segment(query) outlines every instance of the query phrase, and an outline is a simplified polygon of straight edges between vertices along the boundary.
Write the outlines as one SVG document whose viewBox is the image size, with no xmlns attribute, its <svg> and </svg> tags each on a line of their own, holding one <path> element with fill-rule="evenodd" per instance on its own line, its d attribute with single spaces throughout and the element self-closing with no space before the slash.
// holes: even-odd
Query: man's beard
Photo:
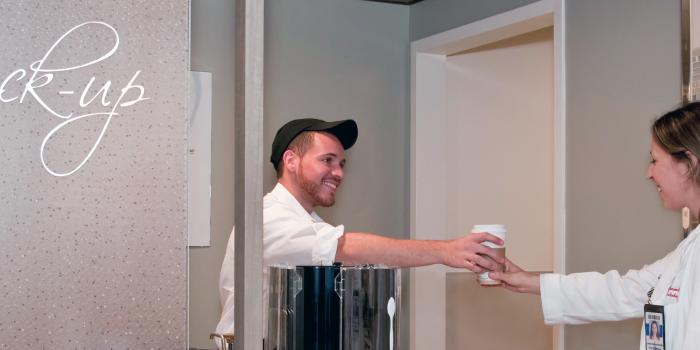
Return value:
<svg viewBox="0 0 700 350">
<path fill-rule="evenodd" d="M 321 194 L 323 184 L 315 183 L 315 182 L 307 178 L 303 172 L 301 170 L 298 178 L 300 186 L 307 194 L 307 195 L 313 199 L 315 205 L 326 207 L 332 206 L 335 202 L 335 198 L 334 194 L 330 194 L 329 196 L 324 198 Z"/>
</svg>

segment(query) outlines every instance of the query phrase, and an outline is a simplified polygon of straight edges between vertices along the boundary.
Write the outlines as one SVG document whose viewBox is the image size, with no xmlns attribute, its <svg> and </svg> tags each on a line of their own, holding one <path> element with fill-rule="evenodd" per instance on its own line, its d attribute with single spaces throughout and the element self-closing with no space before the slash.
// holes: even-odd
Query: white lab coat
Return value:
<svg viewBox="0 0 700 350">
<path fill-rule="evenodd" d="M 598 321 L 612 321 L 643 317 L 644 306 L 648 301 L 647 293 L 654 287 L 651 302 L 656 305 L 664 305 L 666 350 L 700 350 L 700 244 L 696 241 L 700 231 L 698 227 L 670 253 L 663 258 L 638 270 L 630 270 L 622 277 L 616 270 L 601 274 L 596 272 L 576 273 L 567 275 L 553 274 L 543 274 L 540 279 L 541 297 L 544 317 L 547 324 L 580 324 Z M 643 326 L 640 337 L 640 350 L 646 349 Z"/>
</svg>

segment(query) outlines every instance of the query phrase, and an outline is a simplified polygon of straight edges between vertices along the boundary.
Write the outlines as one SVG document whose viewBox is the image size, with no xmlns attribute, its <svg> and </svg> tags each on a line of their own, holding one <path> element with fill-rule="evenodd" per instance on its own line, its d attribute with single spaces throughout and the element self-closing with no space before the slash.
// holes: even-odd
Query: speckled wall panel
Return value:
<svg viewBox="0 0 700 350">
<path fill-rule="evenodd" d="M 186 347 L 186 130 L 188 2 L 184 0 L 81 1 L 77 0 L 0 0 L 0 156 L 0 331 L 0 349 L 182 349 Z"/>
</svg>

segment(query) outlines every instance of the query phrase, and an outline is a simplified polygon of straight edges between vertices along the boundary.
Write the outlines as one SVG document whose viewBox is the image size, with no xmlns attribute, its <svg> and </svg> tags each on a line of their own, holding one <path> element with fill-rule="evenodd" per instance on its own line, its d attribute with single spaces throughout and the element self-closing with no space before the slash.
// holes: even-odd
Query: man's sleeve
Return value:
<svg viewBox="0 0 700 350">
<path fill-rule="evenodd" d="M 265 213 L 263 226 L 264 232 L 263 242 L 264 250 L 263 254 L 265 265 L 285 264 L 296 265 L 329 265 L 334 262 L 339 238 L 344 234 L 344 225 L 334 226 L 324 222 L 312 222 L 296 216 L 291 212 Z"/>
</svg>

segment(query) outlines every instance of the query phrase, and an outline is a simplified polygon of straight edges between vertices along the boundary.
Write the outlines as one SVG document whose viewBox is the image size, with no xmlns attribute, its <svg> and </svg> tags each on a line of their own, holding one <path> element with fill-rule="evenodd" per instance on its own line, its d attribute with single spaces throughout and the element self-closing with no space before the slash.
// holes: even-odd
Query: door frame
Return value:
<svg viewBox="0 0 700 350">
<path fill-rule="evenodd" d="M 566 221 L 565 194 L 565 95 L 564 0 L 542 0 L 537 2 L 419 40 L 411 42 L 411 120 L 410 153 L 410 230 L 412 239 L 446 239 L 446 209 L 447 187 L 434 184 L 444 184 L 442 177 L 447 171 L 446 147 L 447 85 L 447 56 L 455 53 L 548 27 L 553 27 L 554 66 L 553 155 L 553 272 L 565 273 L 565 227 Z M 411 349 L 445 349 L 445 277 L 447 272 L 458 271 L 448 267 L 435 265 L 411 270 L 409 287 Z M 564 326 L 555 326 L 553 334 L 553 345 L 556 350 L 564 349 Z M 419 183 L 433 185 L 422 188 L 416 187 Z M 429 295 L 431 303 L 423 302 Z"/>
</svg>

